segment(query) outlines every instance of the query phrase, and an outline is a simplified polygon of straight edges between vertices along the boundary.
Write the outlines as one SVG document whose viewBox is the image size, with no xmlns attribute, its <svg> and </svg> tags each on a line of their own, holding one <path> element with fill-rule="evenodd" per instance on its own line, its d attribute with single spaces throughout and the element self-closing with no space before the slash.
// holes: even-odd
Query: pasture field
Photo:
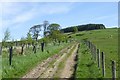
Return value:
<svg viewBox="0 0 120 80">
<path fill-rule="evenodd" d="M 19 78 L 26 74 L 28 72 L 39 63 L 44 60 L 53 55 L 58 53 L 61 49 L 65 48 L 68 44 L 69 43 L 62 43 L 61 45 L 57 45 L 53 46 L 53 44 L 47 44 L 49 45 L 45 47 L 45 51 L 43 53 L 40 48 L 39 50 L 38 48 L 37 53 L 34 53 L 33 54 L 32 49 L 30 49 L 26 50 L 26 51 L 25 55 L 13 55 L 12 64 L 13 65 L 9 66 L 8 59 L 8 55 L 7 57 L 8 52 L 4 52 L 1 54 L 4 54 L 2 60 L 3 64 L 2 62 L 2 71 L 3 69 L 2 77 L 5 78 Z M 50 51 L 49 52 L 48 54 L 46 50 Z"/>
<path fill-rule="evenodd" d="M 111 60 L 115 60 L 116 61 L 116 65 L 117 69 L 116 67 L 117 73 L 117 77 L 118 75 L 118 29 L 101 29 L 103 30 L 98 30 L 84 31 L 79 32 L 75 34 L 72 34 L 71 36 L 79 41 L 84 39 L 85 41 L 86 39 L 90 41 L 99 49 L 100 49 L 100 51 L 105 53 L 105 57 L 106 75 L 105 77 L 107 78 L 111 78 L 112 74 L 111 73 Z"/>
</svg>

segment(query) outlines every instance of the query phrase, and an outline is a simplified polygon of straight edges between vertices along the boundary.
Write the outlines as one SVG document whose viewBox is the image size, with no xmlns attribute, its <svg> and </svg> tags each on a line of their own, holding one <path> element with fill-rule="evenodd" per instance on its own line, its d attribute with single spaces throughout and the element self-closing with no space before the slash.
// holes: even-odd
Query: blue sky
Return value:
<svg viewBox="0 0 120 80">
<path fill-rule="evenodd" d="M 0 9 L 2 13 L 0 13 L 0 17 L 2 17 L 2 19 L 0 19 L 0 34 L 3 34 L 1 35 L 0 36 L 0 41 L 2 40 L 4 33 L 4 31 L 8 28 L 9 28 L 11 35 L 11 39 L 19 39 L 22 37 L 26 37 L 26 35 L 30 27 L 37 24 L 42 24 L 44 20 L 48 20 L 50 24 L 51 23 L 56 23 L 60 24 L 62 28 L 63 28 L 76 25 L 86 24 L 90 23 L 103 24 L 108 28 L 109 27 L 113 27 L 118 26 L 118 3 L 116 2 L 58 2 L 36 2 L 9 2 L 7 3 L 3 3 L 0 5 Z"/>
</svg>

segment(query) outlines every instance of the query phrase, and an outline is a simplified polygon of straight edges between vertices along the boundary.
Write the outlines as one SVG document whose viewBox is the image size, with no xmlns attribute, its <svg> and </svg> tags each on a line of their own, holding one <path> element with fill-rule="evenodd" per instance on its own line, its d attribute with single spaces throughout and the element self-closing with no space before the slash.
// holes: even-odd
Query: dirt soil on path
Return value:
<svg viewBox="0 0 120 80">
<path fill-rule="evenodd" d="M 38 78 L 41 74 L 45 73 L 44 72 L 48 67 L 50 62 L 51 62 L 61 56 L 61 54 L 67 51 L 67 50 L 70 46 L 66 48 L 61 50 L 59 53 L 54 55 L 55 56 L 50 57 L 39 64 L 34 68 L 27 73 L 27 74 L 22 77 L 23 78 Z"/>
<path fill-rule="evenodd" d="M 55 77 L 57 71 L 59 71 L 58 68 L 59 70 L 58 66 L 59 68 L 59 64 L 64 61 L 64 62 L 64 67 L 62 68 L 60 74 L 59 72 L 59 77 L 57 78 L 70 78 L 72 75 L 74 71 L 74 66 L 76 62 L 75 61 L 76 53 L 77 55 L 78 44 L 75 44 L 73 45 L 61 50 L 59 53 L 54 55 L 55 56 L 50 57 L 42 62 L 43 63 L 38 64 L 38 66 L 37 66 L 31 70 L 24 76 L 21 78 L 38 78 L 36 79 L 41 78 L 54 78 L 54 75 Z M 66 56 L 69 55 L 69 57 L 66 57 L 68 58 L 64 57 Z M 65 62 L 64 59 L 64 58 L 67 58 L 66 59 Z M 72 49 L 72 53 L 71 51 Z"/>
</svg>

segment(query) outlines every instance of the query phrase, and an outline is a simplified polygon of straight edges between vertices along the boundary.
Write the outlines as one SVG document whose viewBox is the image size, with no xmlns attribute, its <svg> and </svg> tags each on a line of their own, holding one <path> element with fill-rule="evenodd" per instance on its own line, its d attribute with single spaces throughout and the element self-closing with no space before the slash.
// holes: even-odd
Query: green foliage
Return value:
<svg viewBox="0 0 120 80">
<path fill-rule="evenodd" d="M 8 28 L 7 28 L 4 34 L 3 42 L 4 40 L 5 42 L 10 39 L 10 32 Z"/>
<path fill-rule="evenodd" d="M 60 25 L 56 23 L 53 23 L 48 26 L 49 33 L 49 37 L 55 41 L 55 42 L 59 41 L 59 42 L 63 40 L 61 32 L 59 31 L 60 27 Z"/>
<path fill-rule="evenodd" d="M 56 23 L 53 23 L 49 25 L 47 29 L 51 32 L 51 31 L 58 30 L 60 29 L 60 25 Z"/>
<path fill-rule="evenodd" d="M 32 41 L 32 37 L 29 31 L 27 34 L 27 43 L 31 44 L 33 40 Z"/>
<path fill-rule="evenodd" d="M 22 36 L 20 42 L 21 40 L 21 44 L 25 44 L 27 42 L 25 38 L 23 37 Z"/>
<path fill-rule="evenodd" d="M 10 38 L 10 32 L 8 28 L 7 28 L 5 32 L 4 33 L 4 37 L 2 41 L 2 46 L 6 47 L 9 46 L 8 42 L 7 42 Z"/>
<path fill-rule="evenodd" d="M 66 28 L 60 30 L 65 33 L 72 32 L 74 32 L 75 27 L 77 27 L 78 31 L 93 30 L 98 29 L 105 29 L 105 26 L 102 24 L 85 24 L 87 25 L 83 25 L 73 26 Z"/>
<path fill-rule="evenodd" d="M 54 40 L 57 41 L 58 38 L 60 34 L 60 31 L 58 30 L 53 30 L 55 31 L 51 31 L 50 37 Z"/>
<path fill-rule="evenodd" d="M 73 29 L 74 34 L 75 33 L 78 32 L 78 28 L 75 26 Z"/>
<path fill-rule="evenodd" d="M 32 34 L 32 38 L 36 40 L 37 41 L 39 34 L 41 30 L 42 25 L 34 25 L 34 26 L 30 28 L 29 32 Z"/>
</svg>

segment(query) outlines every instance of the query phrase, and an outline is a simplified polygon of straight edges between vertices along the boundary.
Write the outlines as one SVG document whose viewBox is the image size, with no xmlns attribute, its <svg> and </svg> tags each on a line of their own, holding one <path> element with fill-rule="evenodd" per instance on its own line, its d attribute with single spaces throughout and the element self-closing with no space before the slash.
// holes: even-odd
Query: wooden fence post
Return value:
<svg viewBox="0 0 120 80">
<path fill-rule="evenodd" d="M 2 53 L 2 45 L 0 45 L 0 56 Z"/>
<path fill-rule="evenodd" d="M 96 58 L 95 55 L 96 57 L 95 52 L 95 46 L 93 44 L 93 56 L 95 60 Z"/>
<path fill-rule="evenodd" d="M 102 53 L 102 69 L 103 77 L 105 77 L 105 56 L 103 52 Z"/>
<path fill-rule="evenodd" d="M 43 53 L 44 50 L 44 42 L 41 43 L 41 49 Z"/>
<path fill-rule="evenodd" d="M 23 55 L 24 47 L 24 45 L 22 45 L 21 48 L 21 55 Z"/>
<path fill-rule="evenodd" d="M 91 51 L 93 59 L 94 59 L 94 51 L 93 53 L 94 48 L 92 42 L 91 44 Z"/>
<path fill-rule="evenodd" d="M 10 66 L 12 62 L 12 58 L 13 48 L 12 45 L 9 49 L 9 64 Z"/>
<path fill-rule="evenodd" d="M 36 45 L 34 45 L 34 53 L 36 53 Z"/>
<path fill-rule="evenodd" d="M 116 65 L 115 61 L 112 61 L 112 80 L 116 80 Z"/>
<path fill-rule="evenodd" d="M 97 49 L 97 53 L 98 59 L 97 58 L 98 62 L 98 66 L 100 69 L 100 49 Z"/>
<path fill-rule="evenodd" d="M 97 61 L 97 58 L 96 55 L 97 57 L 96 53 L 96 49 L 95 45 L 93 45 L 93 49 L 94 57 L 95 61 Z"/>
<path fill-rule="evenodd" d="M 97 62 L 97 50 L 95 45 L 94 47 L 96 48 L 94 49 L 95 55 L 95 59 Z"/>
</svg>

